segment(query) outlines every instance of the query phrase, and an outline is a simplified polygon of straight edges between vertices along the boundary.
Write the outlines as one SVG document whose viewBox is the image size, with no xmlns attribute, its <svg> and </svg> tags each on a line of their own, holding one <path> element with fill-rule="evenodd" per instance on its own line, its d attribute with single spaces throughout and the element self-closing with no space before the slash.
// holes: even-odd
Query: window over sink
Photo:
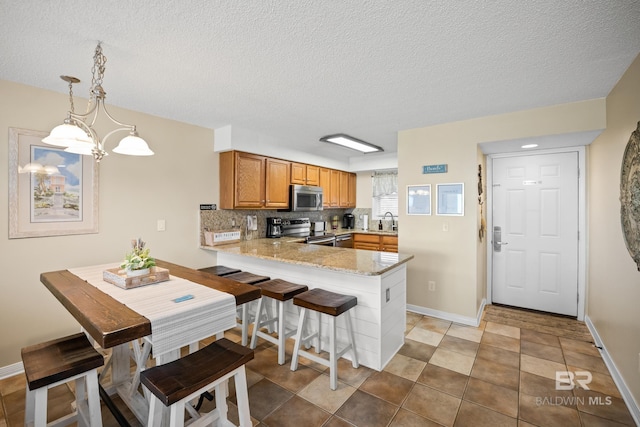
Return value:
<svg viewBox="0 0 640 427">
<path fill-rule="evenodd" d="M 372 215 L 373 219 L 383 219 L 385 212 L 391 212 L 396 220 L 398 216 L 398 190 L 397 169 L 389 170 L 375 171 L 372 176 Z"/>
</svg>

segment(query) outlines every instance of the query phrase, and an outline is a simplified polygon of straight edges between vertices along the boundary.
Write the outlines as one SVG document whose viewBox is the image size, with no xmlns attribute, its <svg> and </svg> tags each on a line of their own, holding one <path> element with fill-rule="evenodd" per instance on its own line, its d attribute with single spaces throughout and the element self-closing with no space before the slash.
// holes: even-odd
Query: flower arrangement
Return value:
<svg viewBox="0 0 640 427">
<path fill-rule="evenodd" d="M 155 266 L 155 259 L 149 256 L 150 249 L 145 247 L 145 242 L 140 238 L 131 240 L 132 247 L 132 251 L 126 254 L 125 260 L 121 263 L 120 268 L 124 269 L 127 271 L 143 270 Z"/>
</svg>

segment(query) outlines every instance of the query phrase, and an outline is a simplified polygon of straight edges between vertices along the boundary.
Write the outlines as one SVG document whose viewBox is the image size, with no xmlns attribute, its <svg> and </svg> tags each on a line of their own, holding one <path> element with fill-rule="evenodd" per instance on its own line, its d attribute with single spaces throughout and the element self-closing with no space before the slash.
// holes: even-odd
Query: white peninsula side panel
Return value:
<svg viewBox="0 0 640 427">
<path fill-rule="evenodd" d="M 253 273 L 286 280 L 294 283 L 306 285 L 311 289 L 321 288 L 334 292 L 356 296 L 358 300 L 356 307 L 350 311 L 353 321 L 355 338 L 359 363 L 380 372 L 403 345 L 406 325 L 406 263 L 402 263 L 379 275 L 365 275 L 332 270 L 324 268 L 300 265 L 220 251 L 217 254 L 217 263 Z M 339 349 L 346 345 L 346 333 L 344 320 L 339 318 L 337 322 L 338 336 L 337 340 Z M 287 325 L 292 328 L 296 326 L 298 318 L 297 311 L 292 305 L 287 310 Z M 328 337 L 323 335 L 323 348 L 328 348 Z M 350 359 L 349 351 L 344 357 Z M 323 327 L 324 332 L 329 329 Z M 311 327 L 315 322 L 310 322 Z"/>
</svg>

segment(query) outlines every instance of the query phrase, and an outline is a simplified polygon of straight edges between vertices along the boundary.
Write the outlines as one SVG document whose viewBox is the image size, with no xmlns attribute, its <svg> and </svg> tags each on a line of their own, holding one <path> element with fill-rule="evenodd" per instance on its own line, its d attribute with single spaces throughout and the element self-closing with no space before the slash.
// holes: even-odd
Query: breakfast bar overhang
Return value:
<svg viewBox="0 0 640 427">
<path fill-rule="evenodd" d="M 412 255 L 300 244 L 284 239 L 258 239 L 211 247 L 205 246 L 201 248 L 217 252 L 217 263 L 255 273 L 306 285 L 311 289 L 320 288 L 339 293 L 356 296 L 358 300 L 352 319 L 359 362 L 367 367 L 380 371 L 384 368 L 403 345 L 406 325 L 406 263 L 412 259 Z M 337 322 L 339 346 L 345 345 L 344 321 Z M 297 313 L 293 307 L 288 307 L 287 311 L 291 311 L 287 327 L 294 328 Z M 323 348 L 327 347 L 328 339 L 323 333 Z"/>
</svg>

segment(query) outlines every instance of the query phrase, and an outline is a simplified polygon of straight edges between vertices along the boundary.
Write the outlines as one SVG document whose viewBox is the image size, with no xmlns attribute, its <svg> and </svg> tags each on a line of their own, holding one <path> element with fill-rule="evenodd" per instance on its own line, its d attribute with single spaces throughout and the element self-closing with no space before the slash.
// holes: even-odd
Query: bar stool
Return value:
<svg viewBox="0 0 640 427">
<path fill-rule="evenodd" d="M 257 275 L 249 272 L 239 271 L 222 277 L 246 284 L 255 285 L 270 280 L 270 277 L 266 276 Z M 251 321 L 250 314 L 248 308 L 248 304 L 243 304 L 238 310 L 238 316 L 241 322 L 241 331 L 242 335 L 241 342 L 243 346 L 246 346 L 248 342 L 248 328 Z"/>
<path fill-rule="evenodd" d="M 256 285 L 261 288 L 262 297 L 258 303 L 258 307 L 256 312 L 253 333 L 250 348 L 255 350 L 258 336 L 278 346 L 278 364 L 283 365 L 285 362 L 285 345 L 286 339 L 296 334 L 295 329 L 286 332 L 285 307 L 285 303 L 300 294 L 308 290 L 308 286 L 291 283 L 281 279 L 273 279 Z M 266 297 L 275 300 L 278 307 L 278 314 L 276 318 L 265 313 L 266 319 L 263 320 L 263 310 L 266 309 L 265 302 Z M 277 321 L 277 338 L 261 331 L 261 327 L 271 325 Z"/>
<path fill-rule="evenodd" d="M 47 403 L 48 389 L 75 380 L 76 407 L 74 412 L 55 421 L 57 425 L 66 425 L 76 421 L 78 425 L 97 426 L 102 426 L 97 369 L 104 365 L 104 357 L 97 352 L 83 333 L 78 333 L 73 335 L 34 345 L 22 348 L 21 355 L 27 381 L 26 393 L 25 426 L 43 427 L 47 425 Z M 84 417 L 88 414 L 88 420 Z"/>
<path fill-rule="evenodd" d="M 337 359 L 351 349 L 352 355 L 352 367 L 358 368 L 358 363 L 353 332 L 349 310 L 357 305 L 357 297 L 335 293 L 319 288 L 315 288 L 294 297 L 293 304 L 301 308 L 291 366 L 292 371 L 297 370 L 299 354 L 301 354 L 307 358 L 330 368 L 330 386 L 333 391 L 337 388 Z M 307 351 L 300 349 L 300 345 L 307 342 L 315 337 L 317 338 L 316 353 L 320 353 L 322 337 L 321 328 L 321 314 L 329 315 L 329 361 Z M 349 344 L 338 353 L 336 342 L 336 318 L 344 313 Z M 302 336 L 306 320 L 307 310 L 317 311 L 317 331 L 306 337 Z"/>
<path fill-rule="evenodd" d="M 210 425 L 217 417 L 219 425 L 228 425 L 225 386 L 228 379 L 234 378 L 240 427 L 251 427 L 251 422 L 246 377 L 245 364 L 254 358 L 254 351 L 222 338 L 193 353 L 169 363 L 150 368 L 141 373 L 141 382 L 155 397 L 150 400 L 148 426 L 159 426 L 161 422 L 162 408 L 161 404 L 170 408 L 170 427 L 180 427 L 184 426 L 185 406 L 189 401 L 213 388 L 216 396 L 216 409 L 206 414 L 199 414 L 191 409 L 189 414 L 197 418 L 197 425 Z"/>
<path fill-rule="evenodd" d="M 221 265 L 217 265 L 198 269 L 198 271 L 202 271 L 218 276 L 222 277 L 227 275 L 241 272 L 240 269 L 233 268 Z"/>
</svg>

